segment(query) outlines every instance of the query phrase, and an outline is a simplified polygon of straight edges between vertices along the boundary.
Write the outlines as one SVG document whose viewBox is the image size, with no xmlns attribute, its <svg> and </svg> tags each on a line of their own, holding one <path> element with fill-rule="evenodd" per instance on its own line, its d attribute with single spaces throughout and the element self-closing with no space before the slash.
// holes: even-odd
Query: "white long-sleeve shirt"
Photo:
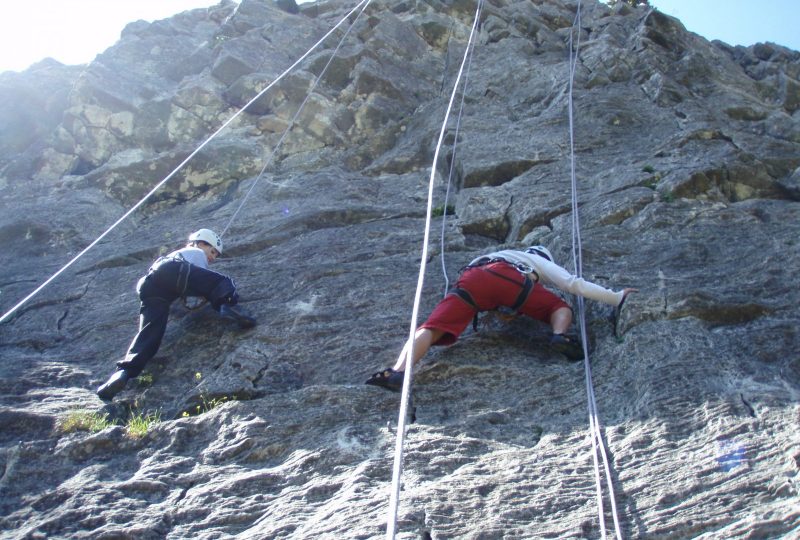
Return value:
<svg viewBox="0 0 800 540">
<path fill-rule="evenodd" d="M 502 259 L 510 263 L 528 267 L 538 275 L 540 283 L 552 286 L 569 293 L 615 306 L 619 305 L 623 298 L 623 292 L 611 290 L 578 277 L 570 273 L 565 269 L 541 256 L 516 250 L 503 250 L 479 257 L 473 260 L 470 265 L 482 259 L 488 258 L 493 259 Z"/>
<path fill-rule="evenodd" d="M 188 246 L 174 251 L 163 257 L 166 259 L 181 258 L 190 263 L 205 269 L 208 269 L 208 260 L 204 251 L 198 247 Z"/>
</svg>

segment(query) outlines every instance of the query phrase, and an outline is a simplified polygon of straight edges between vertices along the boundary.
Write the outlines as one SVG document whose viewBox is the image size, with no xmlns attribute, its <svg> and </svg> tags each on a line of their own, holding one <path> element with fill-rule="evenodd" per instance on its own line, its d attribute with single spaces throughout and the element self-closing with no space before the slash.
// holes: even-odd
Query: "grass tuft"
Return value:
<svg viewBox="0 0 800 540">
<path fill-rule="evenodd" d="M 59 421 L 57 429 L 62 433 L 71 433 L 79 431 L 86 431 L 95 433 L 100 431 L 115 424 L 115 422 L 109 421 L 107 413 L 102 413 L 80 409 L 71 411 L 63 418 Z"/>
<path fill-rule="evenodd" d="M 153 426 L 161 421 L 161 415 L 160 411 L 149 413 L 144 413 L 140 412 L 132 413 L 126 424 L 127 435 L 132 438 L 137 439 L 144 437 L 150 430 Z"/>
</svg>

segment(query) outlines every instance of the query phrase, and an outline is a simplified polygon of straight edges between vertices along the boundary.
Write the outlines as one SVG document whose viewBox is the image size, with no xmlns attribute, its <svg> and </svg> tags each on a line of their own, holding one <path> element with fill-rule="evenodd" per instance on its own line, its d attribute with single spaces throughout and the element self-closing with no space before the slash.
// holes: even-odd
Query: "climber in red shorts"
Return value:
<svg viewBox="0 0 800 540">
<path fill-rule="evenodd" d="M 415 364 L 424 356 L 432 345 L 452 345 L 479 312 L 501 309 L 509 310 L 515 314 L 522 314 L 549 324 L 553 333 L 549 342 L 554 348 L 572 360 L 583 359 L 583 349 L 578 340 L 565 334 L 572 322 L 572 309 L 561 298 L 544 288 L 543 284 L 551 285 L 566 292 L 603 302 L 620 308 L 629 294 L 638 290 L 629 288 L 616 292 L 577 277 L 553 262 L 552 254 L 543 246 L 533 246 L 523 251 L 505 250 L 491 253 L 473 260 L 463 271 L 455 286 L 437 306 L 415 333 L 413 360 Z M 394 366 L 376 373 L 365 383 L 397 391 L 402 388 L 405 364 L 408 354 L 407 343 Z"/>
</svg>

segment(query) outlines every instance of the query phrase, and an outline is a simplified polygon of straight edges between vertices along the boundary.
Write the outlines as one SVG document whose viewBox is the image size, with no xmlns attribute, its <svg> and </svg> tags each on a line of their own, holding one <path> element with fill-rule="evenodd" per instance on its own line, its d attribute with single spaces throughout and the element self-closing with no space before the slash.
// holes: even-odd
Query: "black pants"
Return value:
<svg viewBox="0 0 800 540">
<path fill-rule="evenodd" d="M 182 264 L 190 267 L 186 283 L 185 296 L 205 297 L 216 310 L 235 289 L 233 281 L 227 276 L 181 261 L 169 261 L 159 265 L 156 269 L 140 280 L 137 285 L 137 291 L 141 302 L 138 332 L 130 345 L 124 360 L 117 362 L 117 367 L 126 371 L 131 378 L 138 376 L 148 361 L 154 357 L 158 350 L 166 330 L 170 306 L 184 292 L 177 289 L 184 284 L 179 282 Z"/>
</svg>

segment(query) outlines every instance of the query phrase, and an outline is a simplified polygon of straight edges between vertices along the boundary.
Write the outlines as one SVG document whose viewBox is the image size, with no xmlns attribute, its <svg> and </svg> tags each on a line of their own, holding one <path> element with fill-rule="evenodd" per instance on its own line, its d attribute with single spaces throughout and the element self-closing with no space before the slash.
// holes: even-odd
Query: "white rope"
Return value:
<svg viewBox="0 0 800 540">
<path fill-rule="evenodd" d="M 234 114 L 200 145 L 171 172 L 154 187 L 141 199 L 91 243 L 38 287 L 0 317 L 0 323 L 8 321 L 14 313 L 76 262 L 142 205 L 179 171 L 212 140 L 228 126 L 252 104 L 290 72 L 329 36 L 363 4 L 367 3 L 372 0 L 363 0 L 346 15 L 303 55 L 266 87 L 262 90 L 238 111 Z"/>
<path fill-rule="evenodd" d="M 456 154 L 461 121 L 468 84 L 471 67 L 472 55 L 474 51 L 474 42 L 471 48 L 468 46 L 468 55 L 467 68 L 462 89 L 459 111 L 457 119 L 451 159 L 443 208 L 440 247 L 442 269 L 445 281 L 445 285 L 443 295 L 446 296 L 449 288 L 449 278 L 447 272 L 445 257 L 445 235 L 447 211 L 452 180 L 453 173 L 456 161 Z"/>
<path fill-rule="evenodd" d="M 413 376 L 413 345 L 426 266 L 431 224 L 433 191 L 437 161 L 451 110 L 472 42 L 479 20 L 483 0 L 479 0 L 476 10 L 475 18 L 461 65 L 450 98 L 439 136 L 434 156 L 429 183 L 425 226 L 420 267 L 412 312 L 405 369 L 397 431 L 393 469 L 393 475 L 387 523 L 386 539 L 393 540 L 396 532 L 405 435 L 407 413 L 411 383 Z"/>
<path fill-rule="evenodd" d="M 366 1 L 356 17 L 343 35 L 325 66 L 315 80 L 311 88 L 286 127 L 278 141 L 273 148 L 256 178 L 246 193 L 241 202 L 233 214 L 219 236 L 223 237 L 259 182 L 268 166 L 271 164 L 276 153 L 295 124 L 297 119 L 335 58 L 345 40 L 365 10 L 372 0 L 366 0 Z"/>
<path fill-rule="evenodd" d="M 592 380 L 588 349 L 588 338 L 585 321 L 585 307 L 584 298 L 577 296 L 581 340 L 583 345 L 586 386 L 593 459 L 597 492 L 598 514 L 602 538 L 606 539 L 605 515 L 603 502 L 602 483 L 598 460 L 598 449 L 602 458 L 617 540 L 621 540 L 621 535 L 611 474 L 600 425 Z M 577 38 L 573 52 L 573 39 L 571 30 L 569 42 L 570 53 L 568 106 L 572 203 L 572 252 L 576 275 L 582 278 L 582 260 L 580 226 L 578 209 L 577 186 L 575 167 L 573 99 L 573 82 L 579 54 L 581 19 L 581 2 L 578 0 L 576 18 L 573 27 L 577 29 Z"/>
</svg>

